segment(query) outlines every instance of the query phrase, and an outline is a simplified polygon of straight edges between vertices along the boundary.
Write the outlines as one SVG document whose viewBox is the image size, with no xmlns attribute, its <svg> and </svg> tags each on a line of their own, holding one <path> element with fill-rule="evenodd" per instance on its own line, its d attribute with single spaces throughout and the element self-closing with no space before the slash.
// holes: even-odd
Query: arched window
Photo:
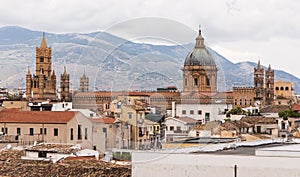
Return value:
<svg viewBox="0 0 300 177">
<path fill-rule="evenodd" d="M 210 80 L 207 76 L 206 78 L 206 85 L 209 86 L 210 86 Z"/>
<path fill-rule="evenodd" d="M 194 78 L 194 86 L 198 86 L 198 78 Z"/>
<path fill-rule="evenodd" d="M 281 87 L 280 90 L 284 90 L 284 87 Z"/>
<path fill-rule="evenodd" d="M 34 81 L 34 86 L 32 87 L 36 88 L 36 81 Z"/>
<path fill-rule="evenodd" d="M 279 90 L 279 87 L 276 87 L 275 90 Z"/>
<path fill-rule="evenodd" d="M 285 87 L 285 90 L 289 90 L 289 87 Z"/>
<path fill-rule="evenodd" d="M 185 78 L 185 86 L 187 86 L 187 78 Z"/>
</svg>

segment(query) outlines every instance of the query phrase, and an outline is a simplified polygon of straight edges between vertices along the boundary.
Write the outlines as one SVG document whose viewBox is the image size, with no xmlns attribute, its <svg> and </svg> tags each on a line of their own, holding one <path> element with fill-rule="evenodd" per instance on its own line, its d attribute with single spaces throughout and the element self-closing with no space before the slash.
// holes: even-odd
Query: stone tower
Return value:
<svg viewBox="0 0 300 177">
<path fill-rule="evenodd" d="M 46 39 L 45 38 L 45 34 L 43 33 L 42 41 L 41 42 L 40 47 L 36 47 L 36 68 L 35 73 L 37 74 L 31 75 L 29 67 L 26 76 L 26 96 L 27 100 L 32 99 L 38 99 L 45 100 L 49 99 L 52 100 L 56 100 L 56 76 L 54 70 L 52 70 L 52 52 L 51 47 L 47 47 Z"/>
<path fill-rule="evenodd" d="M 257 106 L 261 106 L 264 105 L 264 73 L 264 69 L 261 67 L 260 62 L 259 60 L 258 63 L 257 68 L 254 68 L 254 99 L 255 103 Z"/>
<path fill-rule="evenodd" d="M 215 59 L 208 49 L 205 47 L 204 40 L 201 33 L 201 29 L 199 29 L 199 33 L 196 39 L 196 43 L 194 48 L 187 56 L 185 60 L 183 70 L 182 68 L 183 74 L 183 92 L 217 92 L 217 71 L 218 71 L 216 66 Z"/>
<path fill-rule="evenodd" d="M 88 92 L 89 90 L 89 79 L 85 74 L 85 70 L 84 73 L 82 77 L 80 77 L 80 91 L 83 92 Z"/>
<path fill-rule="evenodd" d="M 67 74 L 66 69 L 66 67 L 64 67 L 64 71 L 62 75 L 61 73 L 60 84 L 60 97 L 61 101 L 71 101 L 71 99 L 69 85 L 70 81 L 69 83 L 69 74 Z"/>
<path fill-rule="evenodd" d="M 265 105 L 273 105 L 274 101 L 274 70 L 272 69 L 271 68 L 270 64 L 267 71 L 266 70 L 265 79 Z"/>
</svg>

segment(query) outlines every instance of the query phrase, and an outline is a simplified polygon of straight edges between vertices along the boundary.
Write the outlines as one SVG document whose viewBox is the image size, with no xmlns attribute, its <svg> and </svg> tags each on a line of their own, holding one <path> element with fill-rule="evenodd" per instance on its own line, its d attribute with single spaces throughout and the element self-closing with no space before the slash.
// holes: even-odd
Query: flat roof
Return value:
<svg viewBox="0 0 300 177">
<path fill-rule="evenodd" d="M 262 156 L 279 157 L 300 157 L 300 144 L 293 144 L 291 145 L 279 146 L 275 147 L 261 148 L 256 150 L 255 153 L 256 156 Z"/>
</svg>

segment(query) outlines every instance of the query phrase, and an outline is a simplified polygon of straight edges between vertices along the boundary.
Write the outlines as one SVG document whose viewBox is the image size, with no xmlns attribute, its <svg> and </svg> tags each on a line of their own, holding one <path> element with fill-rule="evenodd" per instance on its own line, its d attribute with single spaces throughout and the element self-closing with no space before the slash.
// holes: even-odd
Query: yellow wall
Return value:
<svg viewBox="0 0 300 177">
<path fill-rule="evenodd" d="M 294 96 L 294 86 L 293 82 L 284 82 L 280 80 L 274 83 L 274 93 L 275 97 L 278 96 L 282 96 L 288 98 L 290 98 Z"/>
</svg>

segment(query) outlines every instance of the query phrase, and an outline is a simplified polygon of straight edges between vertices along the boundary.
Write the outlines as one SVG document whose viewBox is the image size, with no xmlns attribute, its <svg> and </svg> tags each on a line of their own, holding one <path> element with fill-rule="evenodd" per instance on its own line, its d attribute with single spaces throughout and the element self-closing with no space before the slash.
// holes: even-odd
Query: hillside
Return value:
<svg viewBox="0 0 300 177">
<path fill-rule="evenodd" d="M 79 85 L 79 78 L 85 70 L 90 79 L 90 90 L 154 90 L 158 87 L 162 87 L 174 85 L 182 89 L 182 74 L 181 70 L 186 54 L 193 48 L 193 44 L 189 44 L 181 46 L 168 46 L 144 44 L 134 43 L 104 32 L 92 32 L 94 33 L 81 34 L 77 33 L 61 34 L 46 33 L 47 44 L 52 47 L 53 66 L 59 81 L 59 74 L 62 73 L 63 66 L 66 65 L 71 78 L 71 88 L 78 89 Z M 35 47 L 40 45 L 42 36 L 42 32 L 29 30 L 24 28 L 12 26 L 0 28 L 0 87 L 10 87 L 25 88 L 25 76 L 27 72 L 27 67 L 30 67 L 32 74 L 35 69 Z M 218 76 L 218 84 L 219 90 L 231 90 L 232 86 L 253 86 L 253 68 L 257 63 L 247 62 L 233 63 L 212 50 L 217 58 Z M 275 70 L 275 79 L 290 80 L 294 82 L 296 92 L 300 92 L 300 79 L 283 71 Z"/>
</svg>

